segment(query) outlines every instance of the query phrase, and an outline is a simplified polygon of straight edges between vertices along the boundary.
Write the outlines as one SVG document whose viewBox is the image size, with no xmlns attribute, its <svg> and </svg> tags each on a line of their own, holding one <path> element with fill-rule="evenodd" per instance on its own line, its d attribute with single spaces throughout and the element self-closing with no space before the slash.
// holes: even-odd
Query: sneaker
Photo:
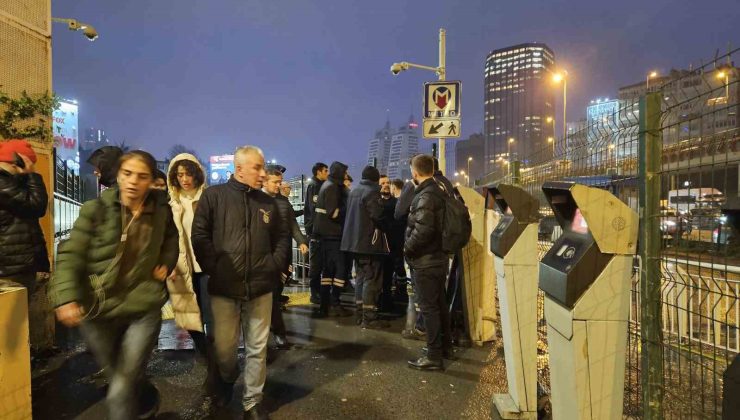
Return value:
<svg viewBox="0 0 740 420">
<path fill-rule="evenodd" d="M 426 341 L 426 334 L 418 329 L 415 328 L 411 330 L 404 329 L 401 333 L 402 337 L 405 339 L 421 341 Z"/>
</svg>

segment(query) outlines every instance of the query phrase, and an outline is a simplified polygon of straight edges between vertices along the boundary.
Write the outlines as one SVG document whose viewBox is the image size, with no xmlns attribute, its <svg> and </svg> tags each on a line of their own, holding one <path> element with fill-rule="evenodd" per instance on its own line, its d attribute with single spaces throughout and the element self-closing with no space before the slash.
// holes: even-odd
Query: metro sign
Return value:
<svg viewBox="0 0 740 420">
<path fill-rule="evenodd" d="M 442 82 L 427 82 L 424 86 L 425 90 L 424 99 L 424 118 L 435 118 L 456 117 L 460 117 L 460 98 L 461 82 L 457 81 L 446 81 Z"/>
</svg>

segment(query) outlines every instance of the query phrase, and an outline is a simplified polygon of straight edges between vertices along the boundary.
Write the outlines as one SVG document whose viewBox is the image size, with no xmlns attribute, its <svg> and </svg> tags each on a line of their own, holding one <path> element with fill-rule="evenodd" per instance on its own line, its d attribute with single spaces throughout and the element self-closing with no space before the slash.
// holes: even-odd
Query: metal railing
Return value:
<svg viewBox="0 0 740 420">
<path fill-rule="evenodd" d="M 637 246 L 648 256 L 648 260 L 635 259 L 629 322 L 624 402 L 624 415 L 631 418 L 720 418 L 722 409 L 723 373 L 740 349 L 740 234 L 730 222 L 734 210 L 740 211 L 740 145 L 740 118 L 738 108 L 740 70 L 731 64 L 737 49 L 696 69 L 672 72 L 648 89 L 635 85 L 620 92 L 619 107 L 604 115 L 592 116 L 580 128 L 529 156 L 501 156 L 493 162 L 495 169 L 481 183 L 506 182 L 518 184 L 540 200 L 544 217 L 540 224 L 539 258 L 544 255 L 559 234 L 540 187 L 548 180 L 564 180 L 607 189 L 636 211 L 641 212 L 641 232 L 648 226 L 656 226 L 655 232 L 642 233 L 641 239 L 656 237 L 660 245 L 656 253 L 644 248 L 644 241 Z M 542 291 L 539 300 L 538 380 L 543 390 L 549 391 L 549 363 Z M 704 195 L 688 199 L 674 199 L 683 193 Z M 660 210 L 645 213 L 646 207 Z M 642 191 L 645 203 L 639 202 Z"/>
<path fill-rule="evenodd" d="M 83 183 L 78 171 L 69 168 L 67 164 L 54 153 L 55 162 L 54 181 L 53 209 L 55 246 L 61 240 L 66 238 L 79 214 L 83 193 Z"/>
</svg>

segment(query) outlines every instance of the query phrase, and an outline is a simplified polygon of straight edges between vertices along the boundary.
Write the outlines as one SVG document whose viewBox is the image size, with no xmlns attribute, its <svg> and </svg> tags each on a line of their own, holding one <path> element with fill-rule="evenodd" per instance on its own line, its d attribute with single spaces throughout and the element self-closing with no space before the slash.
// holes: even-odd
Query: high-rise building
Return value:
<svg viewBox="0 0 740 420">
<path fill-rule="evenodd" d="M 498 166 L 496 160 L 508 160 L 512 157 L 519 159 L 526 166 L 531 156 L 547 149 L 547 138 L 553 136 L 553 124 L 546 122 L 547 117 L 554 117 L 555 88 L 550 83 L 550 76 L 555 67 L 554 52 L 544 43 L 526 43 L 492 51 L 487 58 L 485 68 L 484 101 L 484 133 L 485 137 L 484 150 L 484 169 L 487 173 L 497 170 Z M 508 156 L 509 150 L 512 156 Z"/>
<path fill-rule="evenodd" d="M 386 173 L 388 168 L 388 163 L 393 133 L 391 128 L 390 121 L 386 121 L 385 127 L 377 131 L 376 132 L 374 138 L 369 141 L 367 165 L 374 165 L 382 173 Z"/>
<path fill-rule="evenodd" d="M 466 181 L 469 177 L 469 185 L 474 186 L 476 180 L 484 176 L 484 163 L 481 158 L 484 154 L 485 138 L 482 133 L 477 133 L 464 140 L 457 141 L 454 148 L 456 157 L 453 171 L 448 171 L 447 177 L 453 180 L 454 173 L 458 174 L 455 180 L 466 186 Z M 470 157 L 470 162 L 467 161 Z"/>
<path fill-rule="evenodd" d="M 110 143 L 105 131 L 101 129 L 91 127 L 86 129 L 83 137 L 80 143 L 80 148 L 83 150 L 94 150 L 103 146 L 110 145 Z"/>
<path fill-rule="evenodd" d="M 419 152 L 419 140 L 420 136 L 419 125 L 415 121 L 412 115 L 408 122 L 402 126 L 392 135 L 392 139 L 387 169 L 387 173 L 390 178 L 411 179 L 411 175 L 409 162 L 412 157 Z"/>
</svg>

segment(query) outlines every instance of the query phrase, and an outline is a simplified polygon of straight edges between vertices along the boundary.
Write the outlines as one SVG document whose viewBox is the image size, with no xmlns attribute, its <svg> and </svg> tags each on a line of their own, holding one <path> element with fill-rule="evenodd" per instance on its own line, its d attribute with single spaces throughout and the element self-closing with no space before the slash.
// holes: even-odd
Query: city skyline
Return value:
<svg viewBox="0 0 740 420">
<path fill-rule="evenodd" d="M 364 160 L 368 135 L 374 132 L 389 107 L 397 115 L 420 114 L 423 82 L 436 78 L 430 72 L 410 71 L 393 78 L 388 69 L 392 62 L 404 60 L 436 65 L 436 37 L 439 26 L 448 29 L 448 79 L 463 81 L 462 138 L 483 130 L 482 64 L 490 51 L 519 43 L 537 41 L 547 43 L 570 76 L 568 87 L 569 115 L 579 115 L 591 98 L 614 94 L 619 87 L 643 78 L 648 71 L 666 72 L 706 60 L 732 40 L 737 12 L 714 14 L 686 2 L 622 3 L 605 6 L 591 3 L 493 5 L 482 0 L 462 6 L 416 2 L 380 2 L 370 5 L 340 5 L 330 14 L 316 2 L 296 2 L 289 5 L 254 4 L 249 6 L 237 1 L 186 9 L 168 1 L 151 4 L 108 4 L 84 0 L 73 3 L 53 3 L 53 16 L 73 17 L 95 25 L 101 36 L 93 44 L 57 25 L 53 32 L 53 90 L 80 102 L 80 127 L 103 126 L 110 136 L 148 149 L 162 157 L 175 142 L 196 148 L 205 156 L 227 153 L 242 143 L 254 143 L 266 149 L 268 158 L 285 162 L 290 175 L 309 171 L 304 160 Z M 721 2 L 714 10 L 735 10 L 731 2 Z M 695 19 L 702 14 L 712 19 Z M 682 28 L 693 24 L 691 32 Z"/>
</svg>

